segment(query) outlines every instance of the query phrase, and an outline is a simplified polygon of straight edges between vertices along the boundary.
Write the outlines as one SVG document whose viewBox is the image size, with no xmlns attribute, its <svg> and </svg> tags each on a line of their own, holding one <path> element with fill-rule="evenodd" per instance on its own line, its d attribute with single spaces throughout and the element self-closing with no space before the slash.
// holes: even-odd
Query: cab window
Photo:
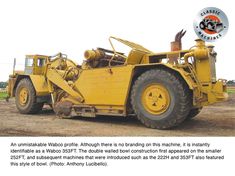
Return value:
<svg viewBox="0 0 235 176">
<path fill-rule="evenodd" d="M 33 58 L 26 58 L 25 61 L 25 66 L 28 67 L 32 67 L 33 65 Z"/>
<path fill-rule="evenodd" d="M 45 64 L 45 59 L 43 58 L 38 58 L 37 62 L 37 66 L 40 67 L 44 66 Z"/>
</svg>

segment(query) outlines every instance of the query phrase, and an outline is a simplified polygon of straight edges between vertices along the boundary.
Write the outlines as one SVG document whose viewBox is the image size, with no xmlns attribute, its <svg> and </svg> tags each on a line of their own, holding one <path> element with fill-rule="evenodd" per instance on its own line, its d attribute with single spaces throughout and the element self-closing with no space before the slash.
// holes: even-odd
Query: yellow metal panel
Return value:
<svg viewBox="0 0 235 176">
<path fill-rule="evenodd" d="M 127 65 L 128 64 L 132 64 L 132 65 L 136 64 L 140 64 L 140 63 L 142 59 L 145 54 L 145 53 L 142 52 L 138 50 L 131 50 L 131 52 L 129 54 L 127 59 L 126 60 Z"/>
<path fill-rule="evenodd" d="M 209 59 L 204 59 L 206 60 L 196 60 L 196 71 L 198 80 L 202 83 L 210 83 L 212 78 L 211 79 L 211 75 L 210 64 Z"/>
<path fill-rule="evenodd" d="M 36 95 L 39 96 L 41 96 L 49 94 L 48 86 L 44 76 L 42 75 L 30 75 L 30 78 L 33 84 L 36 91 Z"/>
<path fill-rule="evenodd" d="M 164 54 L 167 59 L 167 55 L 180 55 L 182 53 L 186 53 L 190 51 L 188 50 L 180 50 L 178 51 L 174 51 L 166 52 L 152 53 L 148 55 L 151 56 L 164 56 Z"/>
<path fill-rule="evenodd" d="M 126 100 L 127 98 L 127 94 L 131 80 L 132 70 L 133 70 L 133 66 L 129 65 L 127 66 L 122 66 L 112 67 L 111 70 L 108 68 L 103 68 L 91 69 L 83 70 L 79 78 L 75 83 L 75 86 L 79 89 L 81 93 L 84 97 L 85 101 L 86 104 L 95 105 L 125 105 Z"/>
<path fill-rule="evenodd" d="M 80 94 L 78 90 L 77 91 L 73 89 L 73 88 L 69 86 L 68 82 L 64 80 L 58 72 L 54 69 L 48 69 L 47 72 L 46 77 L 47 75 L 47 79 L 62 89 L 73 97 L 75 97 L 79 102 L 83 102 L 83 98 L 81 94 Z"/>
<path fill-rule="evenodd" d="M 45 71 L 45 64 L 48 58 L 48 56 L 39 55 L 35 55 L 34 57 L 34 61 L 33 74 L 38 75 L 42 75 Z M 44 60 L 44 65 L 40 65 L 39 63 L 39 59 L 42 60 Z"/>
<path fill-rule="evenodd" d="M 209 104 L 216 103 L 214 102 L 226 101 L 228 98 L 228 93 L 226 91 L 226 87 L 225 82 L 224 82 L 220 80 L 218 80 L 215 84 L 214 83 L 210 89 L 209 88 L 208 96 L 208 100 Z"/>
</svg>

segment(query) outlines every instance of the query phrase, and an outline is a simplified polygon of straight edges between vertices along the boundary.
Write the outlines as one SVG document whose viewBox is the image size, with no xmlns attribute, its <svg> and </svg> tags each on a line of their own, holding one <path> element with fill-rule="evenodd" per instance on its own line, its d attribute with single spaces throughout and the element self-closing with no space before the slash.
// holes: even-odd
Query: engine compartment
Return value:
<svg viewBox="0 0 235 176">
<path fill-rule="evenodd" d="M 125 63 L 126 59 L 125 59 L 126 57 L 124 53 L 118 52 L 114 52 L 114 51 L 102 48 L 98 48 L 96 49 L 90 50 L 86 50 L 84 53 L 85 60 L 82 65 L 82 68 L 99 68 L 111 66 L 122 65 Z"/>
</svg>

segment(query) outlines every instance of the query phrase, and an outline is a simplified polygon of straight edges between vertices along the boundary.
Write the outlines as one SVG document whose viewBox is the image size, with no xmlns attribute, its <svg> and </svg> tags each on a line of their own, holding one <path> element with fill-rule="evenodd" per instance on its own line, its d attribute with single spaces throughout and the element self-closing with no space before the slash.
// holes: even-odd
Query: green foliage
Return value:
<svg viewBox="0 0 235 176">
<path fill-rule="evenodd" d="M 230 86 L 235 86 L 235 80 L 229 80 L 228 82 L 227 80 L 227 85 Z"/>
<path fill-rule="evenodd" d="M 6 98 L 7 97 L 7 93 L 5 92 L 0 92 L 0 100 Z"/>
<path fill-rule="evenodd" d="M 232 88 L 228 87 L 227 89 L 227 93 L 230 94 L 235 94 L 235 88 Z"/>
</svg>

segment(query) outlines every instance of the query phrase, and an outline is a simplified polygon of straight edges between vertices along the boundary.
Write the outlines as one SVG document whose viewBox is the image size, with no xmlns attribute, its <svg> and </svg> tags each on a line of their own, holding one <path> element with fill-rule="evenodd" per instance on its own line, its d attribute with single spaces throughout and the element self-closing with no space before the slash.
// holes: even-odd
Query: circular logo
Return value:
<svg viewBox="0 0 235 176">
<path fill-rule="evenodd" d="M 198 37 L 203 40 L 209 42 L 213 42 L 221 38 L 227 33 L 229 25 L 227 16 L 226 15 L 223 11 L 217 8 L 213 7 L 207 7 L 198 12 L 197 16 L 194 21 L 194 30 Z"/>
</svg>

